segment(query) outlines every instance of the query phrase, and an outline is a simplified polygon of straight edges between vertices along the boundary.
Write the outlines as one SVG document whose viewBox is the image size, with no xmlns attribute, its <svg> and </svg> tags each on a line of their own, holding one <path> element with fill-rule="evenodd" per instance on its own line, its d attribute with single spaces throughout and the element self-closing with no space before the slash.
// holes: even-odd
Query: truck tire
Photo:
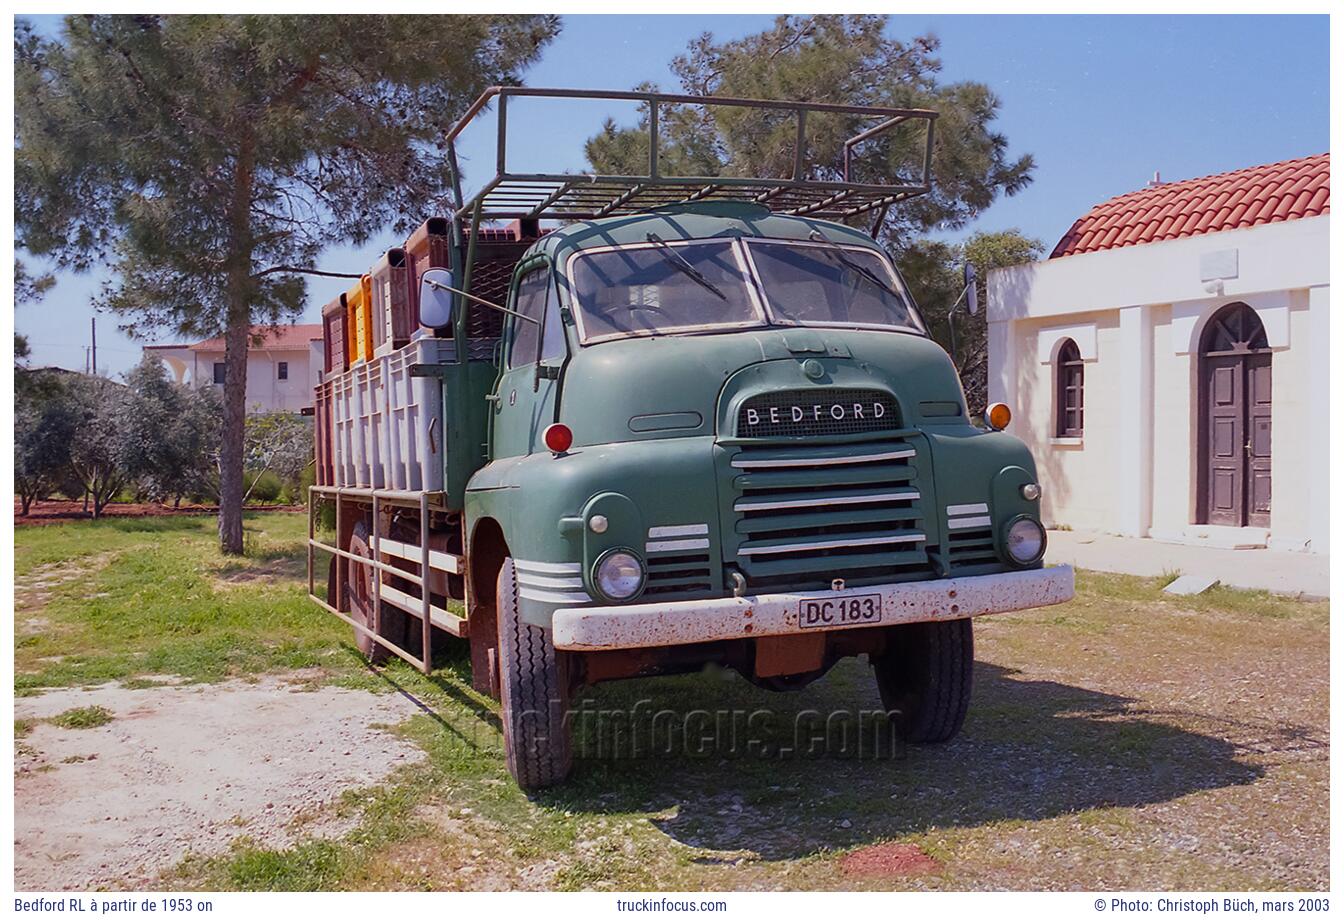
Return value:
<svg viewBox="0 0 1344 920">
<path fill-rule="evenodd" d="M 551 632 L 520 621 L 517 582 L 513 560 L 506 557 L 498 575 L 497 585 L 498 657 L 501 708 L 505 758 L 508 770 L 523 791 L 535 790 L 558 784 L 566 778 L 573 766 L 568 711 L 568 679 L 565 656 L 554 648 Z"/>
<path fill-rule="evenodd" d="M 968 709 L 972 687 L 974 652 L 971 619 L 907 624 L 895 628 L 889 648 L 874 664 L 881 699 L 898 734 L 905 741 L 915 743 L 937 743 L 949 741 L 959 732 Z"/>
<path fill-rule="evenodd" d="M 371 630 L 375 629 L 373 571 L 371 567 L 348 560 L 346 583 L 351 618 L 363 624 Z M 404 648 L 406 643 L 407 615 L 389 604 L 383 603 L 378 632 L 384 638 Z M 355 630 L 355 644 L 362 655 L 372 664 L 383 664 L 392 657 L 392 653 L 365 634 Z M 369 526 L 363 521 L 358 521 L 354 526 L 348 550 L 352 555 L 372 560 Z"/>
</svg>

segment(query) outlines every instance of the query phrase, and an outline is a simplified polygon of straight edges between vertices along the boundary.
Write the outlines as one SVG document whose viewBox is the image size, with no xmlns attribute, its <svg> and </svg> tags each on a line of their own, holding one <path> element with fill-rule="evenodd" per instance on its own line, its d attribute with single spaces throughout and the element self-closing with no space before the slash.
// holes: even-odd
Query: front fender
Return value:
<svg viewBox="0 0 1344 920">
<path fill-rule="evenodd" d="M 694 527 L 714 567 L 715 584 L 721 582 L 720 543 L 712 436 L 587 445 L 558 456 L 545 452 L 488 463 L 472 479 L 465 494 L 468 534 L 486 517 L 499 523 L 514 561 L 541 565 L 558 577 L 546 583 L 567 581 L 572 603 L 592 601 L 591 563 L 607 549 L 624 548 L 644 559 L 670 533 L 673 537 Z M 533 602 L 520 604 L 524 621 L 549 627 L 551 611 L 560 603 L 534 600 L 545 592 L 535 592 Z M 596 534 L 590 525 L 593 515 L 606 517 L 606 530 Z M 575 578 L 582 578 L 582 590 L 572 583 Z"/>
</svg>

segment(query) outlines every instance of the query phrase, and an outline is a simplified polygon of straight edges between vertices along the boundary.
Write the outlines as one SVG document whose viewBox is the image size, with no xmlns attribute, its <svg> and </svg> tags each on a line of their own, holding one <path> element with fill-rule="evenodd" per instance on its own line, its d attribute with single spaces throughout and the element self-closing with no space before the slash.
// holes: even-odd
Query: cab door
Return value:
<svg viewBox="0 0 1344 920">
<path fill-rule="evenodd" d="M 518 268 L 511 289 L 509 307 L 518 315 L 508 315 L 502 344 L 501 371 L 495 392 L 492 456 L 497 459 L 528 454 L 539 448 L 543 431 L 554 419 L 558 369 L 567 355 L 564 327 L 561 322 L 558 292 L 548 259 L 526 262 Z"/>
</svg>

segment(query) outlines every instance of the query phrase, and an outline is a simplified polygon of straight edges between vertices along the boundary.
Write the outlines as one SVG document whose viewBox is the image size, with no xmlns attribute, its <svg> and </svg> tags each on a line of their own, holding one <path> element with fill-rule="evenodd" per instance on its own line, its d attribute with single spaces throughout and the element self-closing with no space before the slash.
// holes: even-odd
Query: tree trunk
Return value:
<svg viewBox="0 0 1344 920">
<path fill-rule="evenodd" d="M 21 516 L 28 516 L 30 509 L 33 499 L 31 495 L 24 493 L 20 493 L 21 507 Z"/>
<path fill-rule="evenodd" d="M 231 208 L 230 253 L 227 284 L 227 321 L 225 333 L 225 375 L 223 405 L 223 421 L 219 459 L 220 479 L 219 537 L 221 551 L 228 555 L 242 555 L 244 550 L 242 518 L 244 494 L 244 449 L 246 398 L 247 353 L 251 313 L 250 295 L 253 247 L 250 232 L 250 210 L 253 180 L 254 158 L 251 138 L 245 134 L 241 139 L 234 182 L 234 198 Z"/>
<path fill-rule="evenodd" d="M 243 551 L 242 511 L 244 496 L 244 434 L 247 343 L 249 328 L 245 311 L 240 322 L 235 319 L 231 308 L 229 324 L 225 334 L 225 376 L 223 406 L 223 423 L 220 450 L 220 494 L 219 535 L 221 552 L 231 555 L 241 555 Z"/>
</svg>

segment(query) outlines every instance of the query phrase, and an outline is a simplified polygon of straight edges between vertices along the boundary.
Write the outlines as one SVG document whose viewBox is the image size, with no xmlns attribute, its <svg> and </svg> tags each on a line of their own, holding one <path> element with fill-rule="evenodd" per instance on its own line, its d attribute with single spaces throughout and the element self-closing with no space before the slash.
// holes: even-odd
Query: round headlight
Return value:
<svg viewBox="0 0 1344 920">
<path fill-rule="evenodd" d="M 1045 546 L 1045 533 L 1043 527 L 1035 520 L 1028 518 L 1018 518 L 1009 525 L 1005 537 L 1005 546 L 1008 554 L 1013 561 L 1019 564 L 1028 564 L 1037 561 L 1043 554 Z"/>
<path fill-rule="evenodd" d="M 595 565 L 594 580 L 601 593 L 611 600 L 622 601 L 633 597 L 642 589 L 644 578 L 644 571 L 640 560 L 630 552 L 622 550 L 613 550 L 603 555 Z"/>
</svg>

